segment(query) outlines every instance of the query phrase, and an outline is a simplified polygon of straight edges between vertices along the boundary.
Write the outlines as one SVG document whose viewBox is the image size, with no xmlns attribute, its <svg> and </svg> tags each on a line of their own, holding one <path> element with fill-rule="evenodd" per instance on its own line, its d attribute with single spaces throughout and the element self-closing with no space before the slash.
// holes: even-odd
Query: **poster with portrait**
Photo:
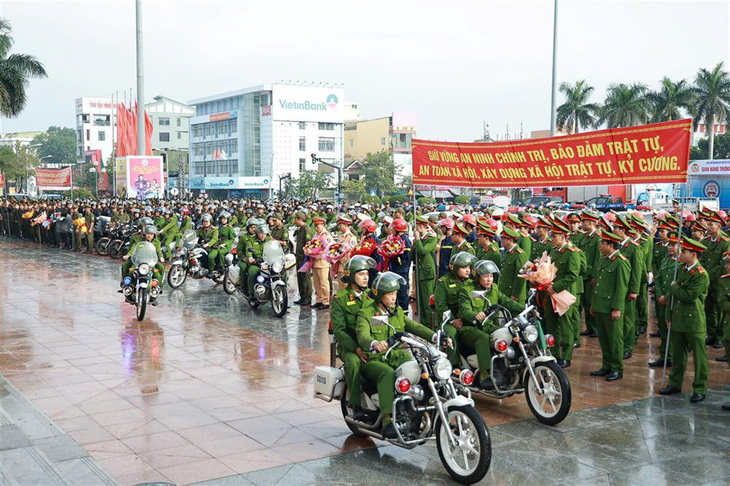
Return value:
<svg viewBox="0 0 730 486">
<path fill-rule="evenodd" d="M 163 161 L 161 156 L 127 156 L 126 173 L 127 179 L 126 197 L 142 200 L 164 197 Z"/>
</svg>

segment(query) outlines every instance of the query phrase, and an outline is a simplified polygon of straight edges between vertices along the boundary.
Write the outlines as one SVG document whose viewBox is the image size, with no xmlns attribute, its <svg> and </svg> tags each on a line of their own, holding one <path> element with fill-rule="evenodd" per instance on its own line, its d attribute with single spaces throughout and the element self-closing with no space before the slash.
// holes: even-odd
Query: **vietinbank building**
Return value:
<svg viewBox="0 0 730 486">
<path fill-rule="evenodd" d="M 212 197 L 236 198 L 251 197 L 265 199 L 277 193 L 281 177 L 290 174 L 294 180 L 305 170 L 318 170 L 318 166 L 312 163 L 311 154 L 327 162 L 341 163 L 343 156 L 344 89 L 340 88 L 286 84 L 282 83 L 257 86 L 192 100 L 189 104 L 196 107 L 196 116 L 190 119 L 189 175 L 188 184 L 194 194 L 207 193 Z"/>
</svg>

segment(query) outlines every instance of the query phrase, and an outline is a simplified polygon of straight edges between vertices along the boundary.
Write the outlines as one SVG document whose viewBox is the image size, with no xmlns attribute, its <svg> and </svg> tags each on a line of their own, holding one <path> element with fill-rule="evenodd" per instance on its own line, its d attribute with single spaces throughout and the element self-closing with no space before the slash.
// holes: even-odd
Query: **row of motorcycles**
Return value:
<svg viewBox="0 0 730 486">
<path fill-rule="evenodd" d="M 443 349 L 445 343 L 441 338 L 434 345 L 406 332 L 397 332 L 384 315 L 371 318 L 371 325 L 390 327 L 387 353 L 399 348 L 409 350 L 413 359 L 404 363 L 395 370 L 395 396 L 392 418 L 398 437 L 390 440 L 384 436 L 376 384 L 361 376 L 362 400 L 365 419 L 355 420 L 353 410 L 347 405 L 350 394 L 345 381 L 344 366 L 335 367 L 336 347 L 331 345 L 331 366 L 320 366 L 315 369 L 315 397 L 328 401 L 339 400 L 344 421 L 354 436 L 377 438 L 407 449 L 435 440 L 441 462 L 452 478 L 461 484 L 473 484 L 484 478 L 491 464 L 491 442 L 487 426 L 474 404 L 473 393 L 501 399 L 524 393 L 528 405 L 537 420 L 548 425 L 558 424 L 568 415 L 571 404 L 571 389 L 567 375 L 548 350 L 554 343 L 553 336 L 543 333 L 535 301 L 537 292 L 532 289 L 526 308 L 514 318 L 506 308 L 491 304 L 482 292 L 476 292 L 470 297 L 486 299 L 490 308 L 486 320 L 496 319 L 500 327 L 491 334 L 492 351 L 491 374 L 494 389 L 482 389 L 476 376 L 477 358 L 474 350 L 460 347 L 461 367 L 454 369 Z M 452 316 L 447 312 L 442 323 L 440 336 L 447 335 L 442 331 Z"/>
<path fill-rule="evenodd" d="M 247 279 L 240 275 L 239 258 L 237 254 L 238 228 L 236 228 L 236 239 L 231 250 L 225 257 L 225 267 L 209 271 L 207 265 L 208 249 L 203 246 L 194 230 L 186 230 L 182 235 L 178 244 L 172 243 L 169 248 L 172 254 L 171 265 L 167 271 L 167 283 L 173 289 L 178 289 L 190 278 L 197 280 L 208 278 L 223 286 L 224 291 L 230 295 L 240 293 L 244 295 L 249 306 L 254 309 L 264 304 L 271 303 L 274 314 L 278 317 L 284 317 L 289 306 L 287 286 L 288 270 L 294 267 L 296 261 L 294 255 L 285 253 L 279 242 L 270 240 L 264 244 L 262 257 L 246 263 L 256 265 L 260 269 L 252 290 L 239 283 Z M 147 305 L 150 301 L 151 286 L 157 282 L 149 281 L 150 276 L 142 275 L 140 269 L 153 269 L 158 262 L 156 252 L 144 248 L 142 252 L 138 249 L 132 259 L 132 268 L 130 282 L 123 282 L 123 291 L 128 301 L 136 306 L 138 320 L 143 320 Z M 100 255 L 120 260 L 129 250 L 132 236 L 141 232 L 136 223 L 131 223 L 116 225 L 110 223 L 110 218 L 101 216 L 94 229 L 98 236 L 95 240 L 95 250 Z"/>
</svg>

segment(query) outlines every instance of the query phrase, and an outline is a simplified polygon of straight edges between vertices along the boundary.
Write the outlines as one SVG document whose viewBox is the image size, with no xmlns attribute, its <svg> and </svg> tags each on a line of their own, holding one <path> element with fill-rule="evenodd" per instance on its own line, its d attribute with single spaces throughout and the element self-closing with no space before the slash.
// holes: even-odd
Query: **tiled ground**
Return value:
<svg viewBox="0 0 730 486">
<path fill-rule="evenodd" d="M 432 483 L 445 479 L 442 467 L 431 459 L 436 451 L 423 446 L 410 452 L 349 436 L 337 406 L 311 398 L 313 366 L 328 363 L 327 313 L 293 307 L 284 319 L 274 318 L 268 307 L 252 311 L 239 296 L 229 296 L 209 281 L 188 281 L 182 290 L 167 291 L 141 324 L 134 319 L 134 307 L 124 304 L 117 290 L 118 261 L 70 253 L 0 238 L 0 373 L 91 455 L 106 470 L 123 485 L 156 480 L 182 484 L 243 474 L 257 484 L 271 484 L 279 474 L 283 484 L 306 484 L 324 479 L 333 482 L 335 473 L 364 469 L 380 475 L 379 484 L 417 471 L 402 464 L 416 458 Z M 729 432 L 717 405 L 721 392 L 711 393 L 708 402 L 690 409 L 686 397 L 633 402 L 656 395 L 662 372 L 646 367 L 649 354 L 656 354 L 657 340 L 642 336 L 635 354 L 626 367 L 624 380 L 612 383 L 590 377 L 587 372 L 600 366 L 600 353 L 595 339 L 585 339 L 568 371 L 573 391 L 573 412 L 561 426 L 553 430 L 523 420 L 531 417 L 522 395 L 501 401 L 477 397 L 477 406 L 492 429 L 495 442 L 492 483 L 517 484 L 521 475 L 504 476 L 498 458 L 507 464 L 536 461 L 536 451 L 542 446 L 552 468 L 567 461 L 561 455 L 575 457 L 562 477 L 572 480 L 597 477 L 617 469 L 605 466 L 617 450 L 601 448 L 609 441 L 631 458 L 646 457 L 638 440 L 625 443 L 614 426 L 599 419 L 606 415 L 642 434 L 653 422 L 662 435 L 682 434 L 719 421 L 718 432 Z M 711 388 L 730 383 L 729 367 L 711 362 Z M 546 438 L 541 446 L 524 440 L 534 435 Z M 636 465 L 653 464 L 664 457 L 658 455 Z M 591 436 L 587 429 L 592 426 L 606 435 Z M 727 451 L 727 447 L 713 442 L 712 451 Z M 705 439 L 694 433 L 688 438 L 701 444 Z M 382 456 L 370 470 L 369 457 Z M 601 447 L 582 451 L 586 443 Z M 657 471 L 647 468 L 639 477 Z M 722 353 L 710 349 L 711 358 Z M 715 442 L 720 434 L 708 434 Z M 622 407 L 595 409 L 616 404 Z"/>
</svg>

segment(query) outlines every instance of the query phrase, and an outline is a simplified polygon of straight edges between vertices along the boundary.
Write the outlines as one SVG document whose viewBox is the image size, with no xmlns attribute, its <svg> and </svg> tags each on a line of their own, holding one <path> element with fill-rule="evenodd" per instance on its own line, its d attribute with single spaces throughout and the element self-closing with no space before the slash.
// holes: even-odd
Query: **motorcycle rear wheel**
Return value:
<svg viewBox="0 0 730 486">
<path fill-rule="evenodd" d="M 236 286 L 235 283 L 230 280 L 229 271 L 228 267 L 227 267 L 224 274 L 223 287 L 224 291 L 228 294 L 231 295 L 235 294 L 236 290 Z"/>
<path fill-rule="evenodd" d="M 96 253 L 102 256 L 107 256 L 109 252 L 108 251 L 108 247 L 111 241 L 109 237 L 103 237 L 97 241 L 96 240 L 95 247 Z"/>
<path fill-rule="evenodd" d="M 281 317 L 285 315 L 287 311 L 288 305 L 288 297 L 285 289 L 281 286 L 275 286 L 272 290 L 272 308 L 276 317 Z"/>
<path fill-rule="evenodd" d="M 353 414 L 347 404 L 349 397 L 349 390 L 346 385 L 346 383 L 343 383 L 343 388 L 341 398 L 340 396 L 341 411 L 344 419 Z M 359 431 L 359 430 L 355 425 L 351 424 L 345 420 L 345 423 L 353 435 L 359 438 L 364 438 L 369 436 Z"/>
<path fill-rule="evenodd" d="M 460 442 L 456 447 L 451 446 L 443 421 L 438 420 L 435 432 L 438 452 L 442 463 L 453 479 L 462 484 L 473 484 L 479 482 L 487 473 L 491 464 L 492 451 L 491 446 L 491 441 L 486 424 L 479 413 L 471 406 L 451 407 L 448 413 L 449 427 L 452 427 L 452 432 Z M 471 461 L 468 456 L 472 456 Z"/>
<path fill-rule="evenodd" d="M 136 316 L 138 321 L 143 321 L 146 310 L 147 302 L 147 289 L 143 288 L 138 291 L 137 295 L 136 310 Z"/>
<path fill-rule="evenodd" d="M 536 376 L 547 392 L 541 396 L 538 392 L 536 384 L 529 373 L 525 376 L 525 398 L 532 413 L 540 422 L 550 425 L 554 425 L 563 421 L 569 412 L 572 398 L 570 384 L 564 369 L 559 366 L 556 361 L 537 362 L 534 369 Z M 559 398 L 559 404 L 555 404 Z"/>
<path fill-rule="evenodd" d="M 108 254 L 111 258 L 115 259 L 119 259 L 123 256 L 121 253 L 121 249 L 123 244 L 123 240 L 112 240 L 108 245 Z"/>
<path fill-rule="evenodd" d="M 167 280 L 168 284 L 172 289 L 176 289 L 182 286 L 186 280 L 187 276 L 187 271 L 182 265 L 178 264 L 174 264 L 170 269 L 167 274 Z"/>
</svg>

